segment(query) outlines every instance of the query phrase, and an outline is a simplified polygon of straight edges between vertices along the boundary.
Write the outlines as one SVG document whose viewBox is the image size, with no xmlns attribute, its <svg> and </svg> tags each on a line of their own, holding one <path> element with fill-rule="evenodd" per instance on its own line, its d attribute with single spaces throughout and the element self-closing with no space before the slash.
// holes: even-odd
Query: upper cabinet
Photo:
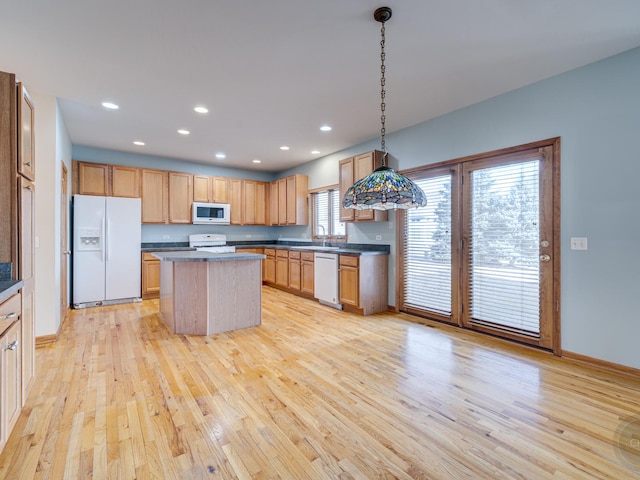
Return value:
<svg viewBox="0 0 640 480">
<path fill-rule="evenodd" d="M 34 107 L 30 97 L 23 83 L 19 82 L 18 85 L 18 102 L 17 100 L 18 112 L 18 173 L 33 181 L 35 180 L 35 147 L 34 143 L 35 139 L 34 126 Z"/>
<path fill-rule="evenodd" d="M 194 185 L 193 190 L 193 202 L 229 203 L 227 188 L 227 178 L 223 177 L 200 175 L 194 175 L 193 178 Z"/>
<path fill-rule="evenodd" d="M 266 225 L 267 206 L 267 183 L 259 181 L 243 180 L 243 196 L 242 200 L 243 210 L 243 224 L 248 225 Z"/>
<path fill-rule="evenodd" d="M 271 225 L 308 225 L 308 178 L 306 175 L 296 174 L 287 177 L 279 179 L 271 183 Z"/>
<path fill-rule="evenodd" d="M 140 198 L 140 169 L 135 167 L 101 164 L 89 162 L 74 162 L 74 194 L 123 197 Z"/>
<path fill-rule="evenodd" d="M 356 182 L 369 174 L 382 165 L 382 152 L 376 150 L 345 159 L 339 162 L 339 179 L 340 197 L 343 198 L 348 188 Z M 388 221 L 388 212 L 379 210 L 362 210 L 346 209 L 341 207 L 340 212 L 340 221 L 347 222 L 378 221 Z"/>
<path fill-rule="evenodd" d="M 167 172 L 158 170 L 142 169 L 141 176 L 142 210 L 142 223 L 166 223 L 168 216 L 168 204 L 167 199 L 168 181 Z"/>
<path fill-rule="evenodd" d="M 191 174 L 176 172 L 168 172 L 168 187 L 169 223 L 177 223 L 188 224 L 192 223 L 191 212 L 193 193 L 193 175 Z"/>
</svg>

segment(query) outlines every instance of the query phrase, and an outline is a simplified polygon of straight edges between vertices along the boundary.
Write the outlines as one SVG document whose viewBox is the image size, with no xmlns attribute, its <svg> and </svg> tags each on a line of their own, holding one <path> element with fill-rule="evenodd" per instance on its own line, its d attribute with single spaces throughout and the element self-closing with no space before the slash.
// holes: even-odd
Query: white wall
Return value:
<svg viewBox="0 0 640 480">
<path fill-rule="evenodd" d="M 55 334 L 60 324 L 60 199 L 61 160 L 66 162 L 71 173 L 70 159 L 71 143 L 58 109 L 56 98 L 30 91 L 35 107 L 35 133 L 36 177 L 35 218 L 36 252 L 35 256 L 36 294 L 36 337 Z"/>
</svg>

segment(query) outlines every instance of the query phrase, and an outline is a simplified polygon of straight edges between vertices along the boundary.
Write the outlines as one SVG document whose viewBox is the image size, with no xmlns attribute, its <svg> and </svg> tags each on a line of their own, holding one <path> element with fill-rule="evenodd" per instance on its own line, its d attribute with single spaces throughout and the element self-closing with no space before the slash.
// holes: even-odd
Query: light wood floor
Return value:
<svg viewBox="0 0 640 480">
<path fill-rule="evenodd" d="M 371 479 L 375 478 L 426 479 L 579 479 L 586 478 L 619 479 L 640 478 L 640 470 L 634 470 L 619 459 L 614 448 L 616 431 L 622 419 L 640 413 L 640 379 L 591 368 L 532 349 L 438 324 L 425 325 L 408 321 L 409 316 L 388 314 L 362 317 L 341 312 L 267 287 L 263 288 L 263 326 L 209 337 L 173 336 L 158 322 L 157 301 L 74 311 L 56 345 L 37 349 L 37 382 L 0 461 L 0 479 L 152 478 L 167 479 Z"/>
</svg>

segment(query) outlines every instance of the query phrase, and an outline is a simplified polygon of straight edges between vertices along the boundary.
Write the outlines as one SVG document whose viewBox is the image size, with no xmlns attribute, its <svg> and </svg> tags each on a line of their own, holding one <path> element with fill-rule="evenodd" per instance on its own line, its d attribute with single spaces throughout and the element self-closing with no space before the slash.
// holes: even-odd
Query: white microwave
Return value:
<svg viewBox="0 0 640 480">
<path fill-rule="evenodd" d="M 206 203 L 194 202 L 192 205 L 192 224 L 205 224 L 228 225 L 230 224 L 230 204 L 212 203 Z"/>
</svg>

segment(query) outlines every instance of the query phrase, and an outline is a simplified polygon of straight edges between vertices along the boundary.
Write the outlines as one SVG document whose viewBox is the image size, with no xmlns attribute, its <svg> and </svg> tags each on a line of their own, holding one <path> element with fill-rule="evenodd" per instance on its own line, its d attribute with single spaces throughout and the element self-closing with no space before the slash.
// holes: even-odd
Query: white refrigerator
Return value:
<svg viewBox="0 0 640 480">
<path fill-rule="evenodd" d="M 77 308 L 140 301 L 141 291 L 141 199 L 131 198 L 73 195 L 73 307 Z"/>
</svg>

